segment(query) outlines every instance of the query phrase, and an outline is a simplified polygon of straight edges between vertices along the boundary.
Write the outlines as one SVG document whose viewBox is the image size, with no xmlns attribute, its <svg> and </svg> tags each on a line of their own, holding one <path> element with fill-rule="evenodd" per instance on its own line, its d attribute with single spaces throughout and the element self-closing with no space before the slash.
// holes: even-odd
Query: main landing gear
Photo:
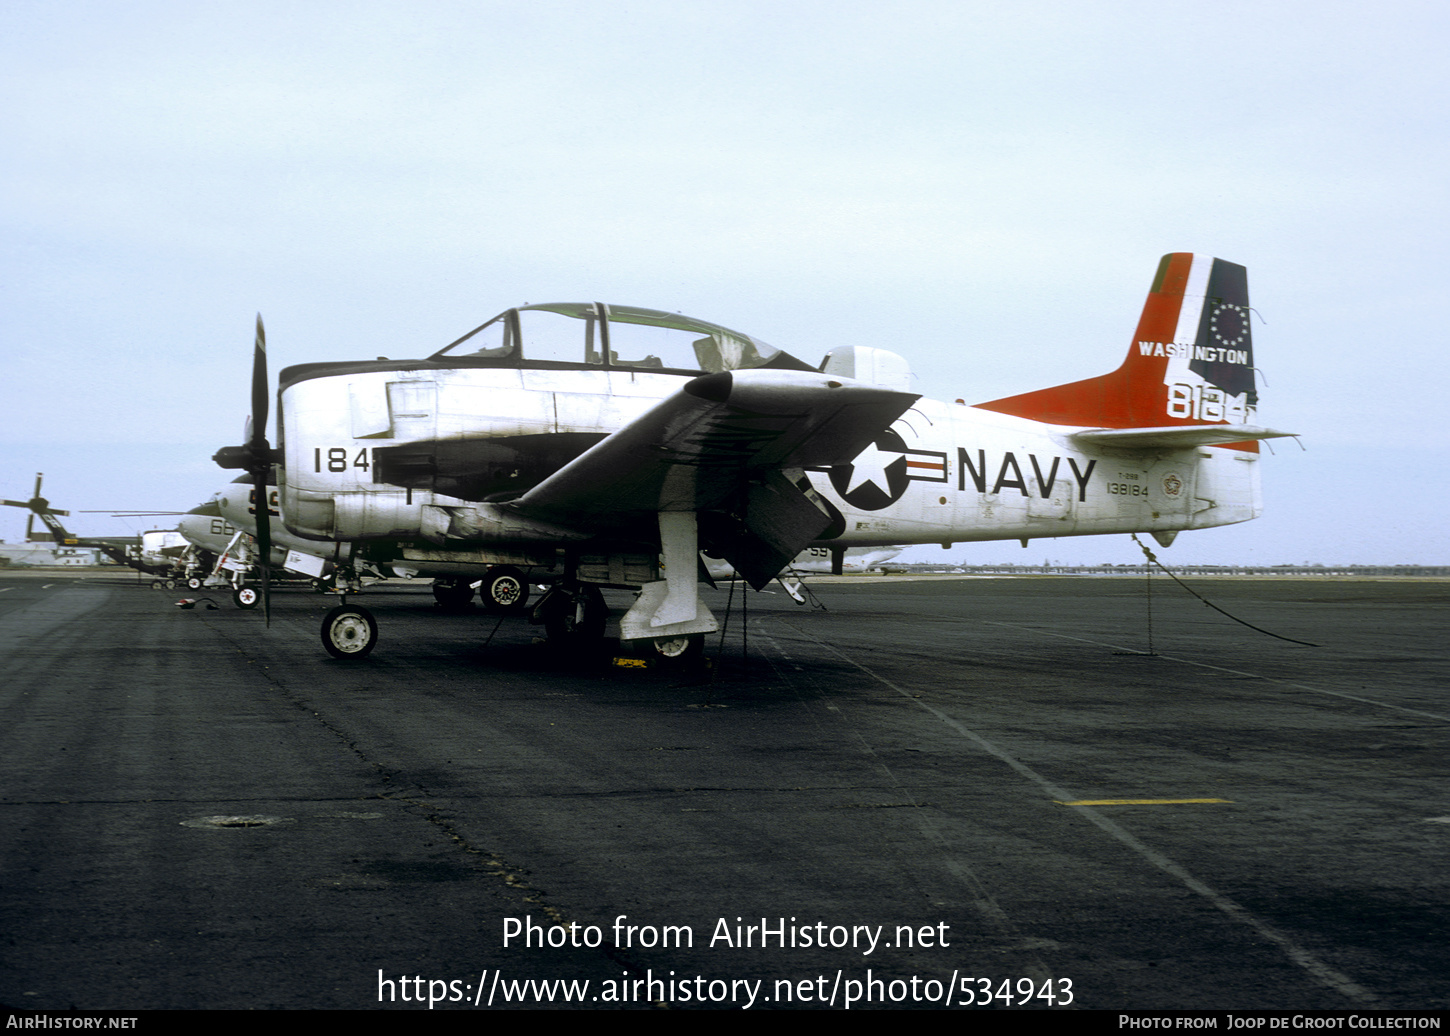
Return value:
<svg viewBox="0 0 1450 1036">
<path fill-rule="evenodd" d="M 653 642 L 654 650 L 659 657 L 672 665 L 692 664 L 703 658 L 705 634 L 692 634 L 657 640 Z"/>
<path fill-rule="evenodd" d="M 583 587 L 570 594 L 561 592 L 547 625 L 551 642 L 559 637 L 576 647 L 602 639 L 607 611 L 602 595 L 596 587 Z M 329 611 L 322 623 L 320 634 L 323 645 L 333 657 L 344 659 L 364 659 L 372 650 L 378 637 L 378 625 L 371 612 L 361 606 L 344 605 Z M 485 610 L 498 614 L 519 614 L 526 609 L 531 589 L 524 572 L 511 566 L 501 565 L 489 569 L 479 588 Z M 461 576 L 435 578 L 431 590 L 438 606 L 451 611 L 461 611 L 470 605 L 474 589 L 474 579 Z M 239 607 L 254 607 L 257 594 L 254 588 L 243 587 L 233 595 Z M 248 591 L 254 595 L 253 604 L 244 604 L 239 597 Z"/>
<path fill-rule="evenodd" d="M 602 641 L 608 610 L 601 591 L 591 584 L 568 588 L 556 585 L 540 603 L 536 611 L 536 619 L 542 620 L 550 643 L 572 650 L 586 649 Z"/>
<path fill-rule="evenodd" d="M 519 614 L 526 609 L 530 591 L 527 579 L 523 572 L 511 566 L 502 565 L 490 568 L 478 586 L 478 594 L 486 611 L 496 614 Z M 472 601 L 474 582 L 468 577 L 439 577 L 433 582 L 432 591 L 438 606 L 450 610 L 464 610 Z"/>
<path fill-rule="evenodd" d="M 501 614 L 518 614 L 525 610 L 529 598 L 530 588 L 524 573 L 510 566 L 497 566 L 489 570 L 478 591 L 486 611 Z"/>
<path fill-rule="evenodd" d="M 450 578 L 437 578 L 432 585 L 432 593 L 438 606 L 450 610 L 461 610 L 469 606 L 473 593 L 472 583 L 466 578 Z"/>
<path fill-rule="evenodd" d="M 599 587 L 587 584 L 555 584 L 534 610 L 533 621 L 544 626 L 550 648 L 576 662 L 596 657 L 604 641 L 609 610 Z M 327 652 L 335 658 L 349 660 L 366 658 L 377 644 L 378 624 L 370 611 L 358 605 L 344 604 L 329 611 L 321 622 L 320 637 Z M 705 633 L 690 633 L 636 643 L 647 644 L 662 663 L 674 666 L 699 664 L 704 653 Z"/>
</svg>

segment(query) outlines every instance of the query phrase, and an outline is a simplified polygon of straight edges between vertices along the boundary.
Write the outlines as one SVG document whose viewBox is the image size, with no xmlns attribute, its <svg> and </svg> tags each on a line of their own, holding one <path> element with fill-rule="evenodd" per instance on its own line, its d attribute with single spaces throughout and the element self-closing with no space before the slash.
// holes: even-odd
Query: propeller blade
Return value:
<svg viewBox="0 0 1450 1036">
<path fill-rule="evenodd" d="M 250 473 L 252 481 L 254 515 L 266 621 L 270 626 L 270 552 L 271 548 L 270 509 L 273 465 L 281 459 L 267 441 L 265 432 L 269 408 L 270 389 L 266 356 L 265 333 L 262 318 L 259 312 L 257 316 L 252 378 L 251 411 L 244 428 L 244 445 L 220 448 L 213 456 L 214 462 L 226 469 L 242 469 Z"/>
<path fill-rule="evenodd" d="M 257 314 L 252 387 L 251 437 L 249 444 L 252 450 L 253 467 L 252 472 L 257 504 L 256 508 L 257 538 L 260 556 L 265 625 L 270 627 L 270 561 L 271 539 L 270 531 L 271 471 L 270 448 L 265 436 L 269 407 L 270 386 L 267 366 L 265 332 L 261 314 Z"/>
<path fill-rule="evenodd" d="M 225 469 L 243 469 L 256 475 L 259 470 L 268 471 L 276 459 L 265 437 L 270 395 L 265 348 L 265 333 L 261 316 L 259 312 L 255 340 L 251 400 L 251 413 L 244 424 L 244 443 L 240 446 L 221 447 L 213 456 L 214 462 Z M 265 485 L 267 480 L 258 478 L 255 485 Z"/>
<path fill-rule="evenodd" d="M 265 431 L 269 410 L 269 389 L 264 326 L 259 312 L 257 318 L 252 389 L 251 430 L 251 444 L 256 448 L 266 449 Z M 259 482 L 258 486 L 266 486 Z"/>
<path fill-rule="evenodd" d="M 256 540 L 260 554 L 259 561 L 260 565 L 265 621 L 265 626 L 270 627 L 270 553 L 271 547 L 270 524 L 270 488 L 269 484 L 270 467 L 254 471 L 254 507 L 256 522 Z"/>
</svg>

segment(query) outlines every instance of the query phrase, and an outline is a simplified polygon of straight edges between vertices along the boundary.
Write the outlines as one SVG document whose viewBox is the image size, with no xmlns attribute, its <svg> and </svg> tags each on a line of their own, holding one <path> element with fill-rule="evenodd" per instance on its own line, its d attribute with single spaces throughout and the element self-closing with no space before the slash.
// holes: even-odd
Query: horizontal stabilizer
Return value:
<svg viewBox="0 0 1450 1036">
<path fill-rule="evenodd" d="M 1218 445 L 1292 436 L 1296 434 L 1252 425 L 1234 424 L 1217 424 L 1135 428 L 1108 428 L 1092 429 L 1073 433 L 1068 437 L 1079 444 L 1124 449 L 1187 449 L 1200 446 Z"/>
</svg>

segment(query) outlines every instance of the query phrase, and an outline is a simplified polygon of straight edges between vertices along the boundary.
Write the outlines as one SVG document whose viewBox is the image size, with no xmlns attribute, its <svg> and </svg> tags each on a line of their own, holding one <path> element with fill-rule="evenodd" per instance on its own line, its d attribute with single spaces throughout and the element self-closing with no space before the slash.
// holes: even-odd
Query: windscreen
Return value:
<svg viewBox="0 0 1450 1036">
<path fill-rule="evenodd" d="M 782 353 L 756 338 L 695 318 L 642 308 L 589 303 L 552 303 L 521 307 L 501 314 L 431 357 L 436 360 L 502 360 L 514 364 L 535 362 L 576 364 L 629 369 L 678 370 L 709 373 L 765 366 Z"/>
</svg>

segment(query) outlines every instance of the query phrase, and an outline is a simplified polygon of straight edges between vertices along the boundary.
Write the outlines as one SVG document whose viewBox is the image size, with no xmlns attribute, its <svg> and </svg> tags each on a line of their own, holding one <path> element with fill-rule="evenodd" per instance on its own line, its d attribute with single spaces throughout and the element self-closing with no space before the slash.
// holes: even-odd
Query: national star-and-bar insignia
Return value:
<svg viewBox="0 0 1450 1036">
<path fill-rule="evenodd" d="M 948 482 L 948 463 L 946 452 L 909 449 L 897 433 L 887 430 L 848 464 L 835 465 L 828 470 L 831 485 L 846 503 L 855 508 L 871 511 L 883 509 L 901 499 L 911 481 Z"/>
</svg>

